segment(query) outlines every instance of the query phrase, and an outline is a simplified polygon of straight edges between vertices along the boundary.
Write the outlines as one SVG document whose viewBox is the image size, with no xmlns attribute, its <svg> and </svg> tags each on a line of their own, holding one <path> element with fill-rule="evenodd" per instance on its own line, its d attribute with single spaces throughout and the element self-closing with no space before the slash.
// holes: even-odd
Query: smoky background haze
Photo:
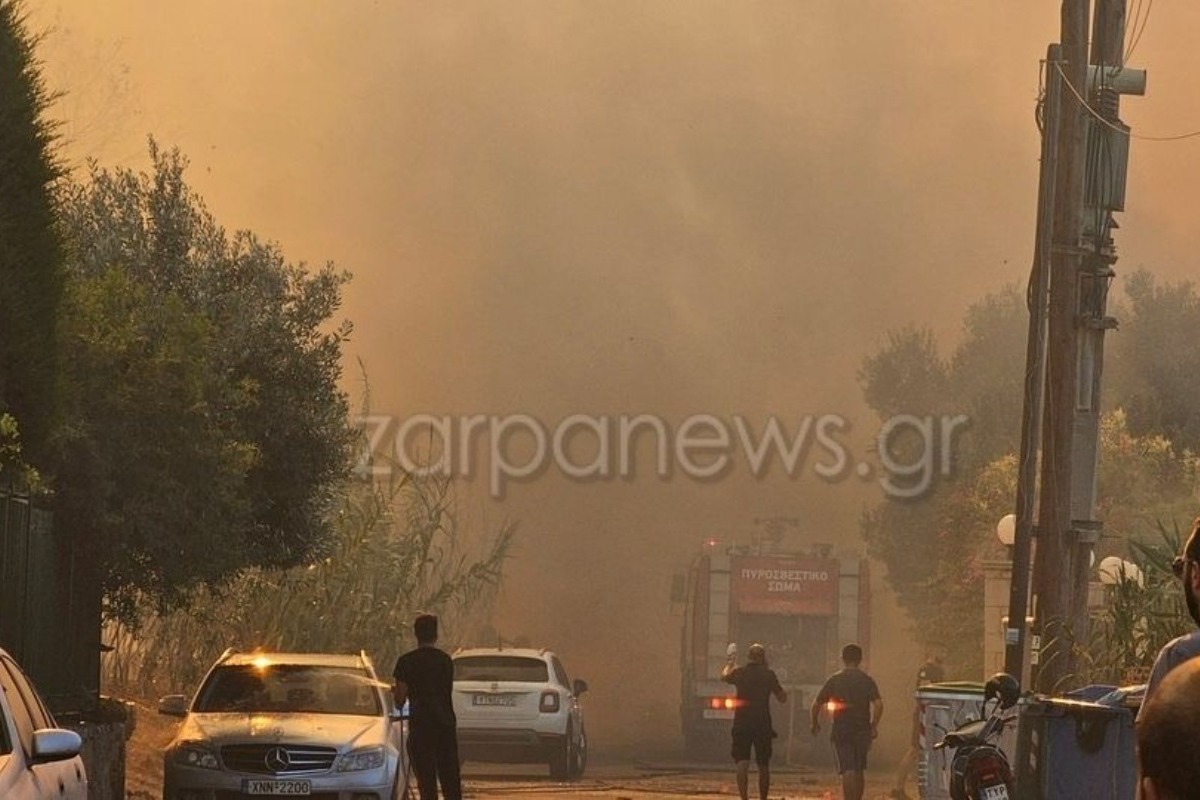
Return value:
<svg viewBox="0 0 1200 800">
<path fill-rule="evenodd" d="M 861 452 L 876 425 L 862 404 L 855 371 L 893 328 L 916 322 L 952 343 L 965 307 L 990 289 L 1025 280 L 1032 246 L 1038 143 L 1033 117 L 1040 59 L 1058 35 L 1058 2 L 896 2 L 405 2 L 244 0 L 181 4 L 133 0 L 38 0 L 26 3 L 34 29 L 49 31 L 41 52 L 51 87 L 67 93 L 58 105 L 68 162 L 144 167 L 147 133 L 191 158 L 190 181 L 222 223 L 278 241 L 289 258 L 335 263 L 354 272 L 343 311 L 357 326 L 347 350 L 346 389 L 356 398 L 361 390 L 355 358 L 366 362 L 374 412 L 392 415 L 526 413 L 552 424 L 570 414 L 654 413 L 677 422 L 696 412 L 796 421 L 801 414 L 841 413 L 855 426 L 849 438 Z M 493 501 L 479 479 L 465 486 L 465 507 L 481 519 L 516 518 L 522 526 L 494 621 L 502 633 L 554 647 L 589 683 L 589 732 L 596 747 L 677 742 L 679 620 L 669 615 L 669 582 L 707 537 L 748 540 L 756 517 L 783 515 L 801 519 L 800 539 L 859 549 L 858 516 L 880 493 L 871 481 L 822 482 L 816 475 L 751 477 L 742 464 L 718 481 L 658 480 L 647 467 L 636 479 L 577 483 L 551 471 Z M 1134 143 L 1118 272 L 1146 265 L 1176 278 L 1191 273 L 1200 234 L 1193 220 L 1200 142 Z M 1137 133 L 1168 134 L 1200 128 L 1194 97 L 1196 7 L 1158 6 L 1130 64 L 1150 70 L 1148 96 L 1124 101 L 1123 116 Z M 899 748 L 917 652 L 877 570 L 872 668 L 892 703 L 888 732 Z"/>
</svg>

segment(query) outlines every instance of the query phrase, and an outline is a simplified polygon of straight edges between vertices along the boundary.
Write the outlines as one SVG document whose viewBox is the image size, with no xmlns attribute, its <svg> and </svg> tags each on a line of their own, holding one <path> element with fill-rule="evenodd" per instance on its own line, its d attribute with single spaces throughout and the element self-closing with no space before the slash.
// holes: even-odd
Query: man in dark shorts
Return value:
<svg viewBox="0 0 1200 800">
<path fill-rule="evenodd" d="M 765 649 L 762 644 L 752 644 L 748 651 L 748 663 L 742 667 L 735 667 L 736 651 L 731 648 L 728 662 L 722 670 L 722 680 L 735 686 L 737 691 L 732 732 L 732 756 L 736 763 L 737 782 L 741 800 L 748 800 L 748 779 L 750 756 L 753 749 L 758 768 L 758 786 L 761 800 L 767 800 L 770 786 L 770 762 L 774 734 L 770 711 L 770 698 L 773 694 L 780 703 L 787 703 L 787 693 L 781 686 L 775 673 L 767 667 Z"/>
<path fill-rule="evenodd" d="M 820 713 L 824 708 L 832 718 L 831 737 L 842 782 L 844 800 L 862 800 L 865 787 L 865 774 L 868 753 L 872 740 L 876 738 L 883 709 L 882 701 L 875 681 L 860 669 L 864 651 L 857 644 L 847 644 L 842 651 L 843 669 L 829 677 L 815 698 L 810 710 L 812 734 L 816 735 L 820 729 Z"/>
<path fill-rule="evenodd" d="M 921 752 L 921 722 L 922 708 L 920 702 L 914 702 L 914 710 L 909 748 L 898 766 L 895 784 L 889 796 L 895 800 L 909 800 L 905 789 L 907 780 L 918 762 Z M 929 648 L 925 662 L 918 670 L 916 684 L 917 690 L 934 683 L 939 683 L 945 680 L 943 648 L 938 644 Z"/>
<path fill-rule="evenodd" d="M 402 708 L 406 700 L 410 702 L 410 716 L 408 744 L 409 757 L 418 783 L 421 800 L 437 800 L 439 781 L 443 797 L 447 800 L 461 800 L 462 795 L 456 729 L 456 717 L 452 705 L 453 664 L 451 658 L 436 646 L 438 635 L 438 618 L 425 613 L 414 620 L 414 631 L 418 644 L 417 648 L 399 657 L 394 668 L 396 707 Z"/>
</svg>

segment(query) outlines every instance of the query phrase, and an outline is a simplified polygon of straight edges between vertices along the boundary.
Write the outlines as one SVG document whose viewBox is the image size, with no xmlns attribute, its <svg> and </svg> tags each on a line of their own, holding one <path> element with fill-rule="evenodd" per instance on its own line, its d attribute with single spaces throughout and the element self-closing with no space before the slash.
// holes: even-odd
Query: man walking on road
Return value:
<svg viewBox="0 0 1200 800">
<path fill-rule="evenodd" d="M 1194 523 L 1192 531 L 1184 546 L 1183 553 L 1174 559 L 1172 566 L 1175 576 L 1181 580 L 1186 603 L 1190 616 L 1200 626 L 1200 517 Z M 1160 683 L 1172 669 L 1190 659 L 1200 655 L 1200 631 L 1193 631 L 1171 641 L 1161 649 L 1153 666 L 1141 707 L 1145 708 Z"/>
<path fill-rule="evenodd" d="M 842 651 L 843 669 L 830 676 L 815 698 L 810 710 L 812 734 L 816 735 L 820 729 L 820 713 L 824 708 L 832 718 L 831 737 L 842 782 L 844 800 L 862 800 L 865 787 L 865 774 L 868 753 L 871 743 L 877 736 L 879 723 L 884 707 L 875 681 L 860 669 L 863 656 L 862 648 L 856 644 L 847 644 Z"/>
<path fill-rule="evenodd" d="M 399 657 L 394 668 L 394 696 L 397 707 L 402 708 L 406 700 L 410 702 L 410 716 L 408 744 L 409 756 L 418 784 L 421 800 L 437 800 L 439 781 L 443 797 L 447 800 L 461 800 L 462 795 L 456 729 L 456 719 L 452 704 L 453 664 L 451 658 L 436 646 L 438 635 L 438 618 L 424 613 L 414 620 L 414 631 L 418 644 L 417 648 Z"/>
<path fill-rule="evenodd" d="M 758 768 L 759 800 L 767 800 L 770 786 L 770 763 L 774 733 L 770 711 L 770 699 L 772 695 L 781 703 L 787 703 L 787 693 L 781 686 L 775 673 L 767 667 L 765 648 L 760 644 L 752 644 L 748 651 L 748 663 L 742 667 L 735 667 L 736 651 L 731 645 L 728 661 L 722 671 L 722 680 L 735 686 L 737 691 L 732 732 L 732 756 L 736 763 L 736 777 L 741 800 L 748 800 L 748 779 L 750 756 L 753 749 Z"/>
</svg>

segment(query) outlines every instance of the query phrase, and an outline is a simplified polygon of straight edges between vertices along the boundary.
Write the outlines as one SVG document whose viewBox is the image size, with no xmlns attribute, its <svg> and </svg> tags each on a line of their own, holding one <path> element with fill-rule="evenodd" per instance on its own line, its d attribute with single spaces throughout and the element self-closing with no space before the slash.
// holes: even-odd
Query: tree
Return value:
<svg viewBox="0 0 1200 800">
<path fill-rule="evenodd" d="M 43 467 L 56 408 L 55 391 L 57 372 L 56 323 L 63 282 L 63 253 L 55 222 L 54 186 L 62 173 L 53 155 L 54 127 L 44 118 L 50 98 L 40 75 L 34 51 L 36 39 L 28 34 L 20 4 L 11 0 L 0 0 L 0 413 L 8 412 L 21 426 L 25 455 L 35 467 Z"/>
<path fill-rule="evenodd" d="M 884 501 L 864 514 L 861 528 L 871 554 L 887 565 L 889 581 L 900 602 L 913 617 L 921 640 L 953 642 L 958 667 L 972 670 L 979 662 L 981 632 L 978 612 L 982 602 L 981 561 L 1005 556 L 991 533 L 999 518 L 1014 508 L 1017 437 L 1022 401 L 1027 314 L 1021 294 L 1011 288 L 988 296 L 967 311 L 962 339 L 949 358 L 942 358 L 930 334 L 906 329 L 865 362 L 860 374 L 866 398 L 882 419 L 899 412 L 916 414 L 963 413 L 971 420 L 952 474 L 919 499 Z M 1189 283 L 1158 287 L 1149 275 L 1135 273 L 1126 289 L 1131 302 L 1121 336 L 1113 337 L 1109 351 L 1114 368 L 1106 374 L 1105 405 L 1114 409 L 1103 417 L 1101 431 L 1097 513 L 1106 525 L 1096 556 L 1127 555 L 1131 547 L 1154 537 L 1158 521 L 1190 517 L 1199 478 L 1192 439 L 1200 430 L 1190 399 L 1200 391 L 1200 359 L 1173 346 L 1200 323 L 1200 300 Z"/>
<path fill-rule="evenodd" d="M 941 357 L 932 333 L 928 328 L 907 327 L 889 335 L 886 345 L 877 353 L 866 358 L 859 372 L 865 400 L 881 418 L 918 410 L 930 414 L 949 400 L 950 380 L 949 367 Z"/>
<path fill-rule="evenodd" d="M 1200 393 L 1200 350 L 1179 344 L 1189 341 L 1200 326 L 1200 296 L 1192 282 L 1160 284 L 1149 272 L 1143 270 L 1133 273 L 1124 283 L 1129 308 L 1118 335 L 1113 337 L 1115 345 L 1108 372 L 1113 378 L 1113 401 L 1128 411 L 1130 429 L 1140 434 L 1162 434 L 1180 447 L 1200 452 L 1200 406 L 1194 400 Z"/>
<path fill-rule="evenodd" d="M 211 324 L 174 295 L 155 297 L 119 266 L 94 277 L 77 277 L 70 282 L 63 322 L 65 364 L 71 369 L 64 396 L 71 422 L 58 433 L 64 452 L 55 474 L 58 521 L 75 531 L 76 546 L 88 553 L 87 562 L 98 567 L 102 589 L 119 615 L 132 608 L 138 592 L 166 601 L 195 583 L 221 579 L 249 559 L 247 542 L 251 506 L 242 486 L 256 456 L 252 444 L 233 438 L 223 429 L 216 409 L 230 404 L 232 389 L 208 357 L 213 333 Z"/>
<path fill-rule="evenodd" d="M 484 537 L 463 529 L 454 500 L 454 484 L 447 476 L 411 475 L 397 471 L 389 482 L 350 482 L 345 485 L 333 523 L 332 547 L 327 557 L 311 564 L 287 569 L 246 569 L 224 587 L 197 587 L 184 606 L 167 614 L 153 615 L 137 632 L 116 624 L 108 629 L 117 646 L 108 661 L 108 679 L 116 686 L 149 694 L 192 689 L 215 658 L 227 646 L 322 652 L 354 652 L 365 647 L 375 658 L 375 663 L 388 669 L 398 655 L 413 644 L 411 622 L 418 612 L 435 612 L 442 618 L 441 633 L 443 642 L 468 644 L 478 640 L 499 583 L 516 526 L 508 522 Z"/>
<path fill-rule="evenodd" d="M 289 567 L 319 557 L 327 547 L 335 494 L 350 464 L 346 398 L 337 388 L 341 345 L 350 332 L 349 323 L 331 324 L 347 276 L 330 265 L 314 272 L 287 262 L 278 248 L 245 231 L 228 236 L 184 181 L 185 159 L 176 151 L 162 152 L 150 141 L 151 173 L 91 167 L 88 182 L 71 186 L 63 195 L 63 220 L 70 248 L 65 382 L 71 422 L 60 431 L 55 475 L 62 519 L 88 534 L 114 614 L 130 615 L 140 592 L 170 604 L 197 583 L 219 580 L 246 566 Z"/>
<path fill-rule="evenodd" d="M 967 311 L 961 340 L 949 357 L 943 357 L 929 329 L 906 328 L 891 337 L 879 352 L 866 358 L 859 374 L 866 400 L 882 421 L 903 412 L 919 416 L 966 414 L 970 425 L 956 442 L 954 469 L 949 476 L 939 478 L 929 492 L 917 498 L 884 501 L 864 513 L 860 526 L 870 554 L 886 565 L 888 583 L 917 623 L 917 635 L 924 641 L 960 641 L 977 627 L 979 603 L 974 598 L 981 585 L 981 571 L 975 559 L 978 530 L 990 528 L 1008 509 L 1000 512 L 981 528 L 980 518 L 989 514 L 974 502 L 980 480 L 995 483 L 987 465 L 1006 453 L 1019 425 L 1024 346 L 1019 333 L 1025 313 L 1021 295 L 1012 286 L 982 299 Z M 961 658 L 959 666 L 967 670 L 977 659 L 977 649 L 951 648 L 950 658 Z M 925 447 L 926 442 L 899 442 L 900 447 Z"/>
</svg>

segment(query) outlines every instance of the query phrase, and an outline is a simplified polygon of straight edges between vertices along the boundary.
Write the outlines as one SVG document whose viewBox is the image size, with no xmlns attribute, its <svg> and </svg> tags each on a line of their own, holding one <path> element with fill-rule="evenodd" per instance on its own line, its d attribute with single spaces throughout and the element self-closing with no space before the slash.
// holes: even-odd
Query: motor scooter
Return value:
<svg viewBox="0 0 1200 800">
<path fill-rule="evenodd" d="M 1019 700 L 1020 692 L 1019 683 L 1011 676 L 1001 672 L 988 680 L 985 686 L 983 708 L 984 718 L 966 723 L 944 737 L 942 741 L 935 745 L 935 749 L 952 748 L 954 752 L 951 767 L 950 793 L 952 800 L 1010 800 L 1014 795 L 1014 777 L 1007 758 L 999 746 L 998 741 L 1005 727 L 1016 719 L 1016 713 L 1007 713 Z M 992 711 L 988 714 L 988 705 L 993 702 Z"/>
</svg>

